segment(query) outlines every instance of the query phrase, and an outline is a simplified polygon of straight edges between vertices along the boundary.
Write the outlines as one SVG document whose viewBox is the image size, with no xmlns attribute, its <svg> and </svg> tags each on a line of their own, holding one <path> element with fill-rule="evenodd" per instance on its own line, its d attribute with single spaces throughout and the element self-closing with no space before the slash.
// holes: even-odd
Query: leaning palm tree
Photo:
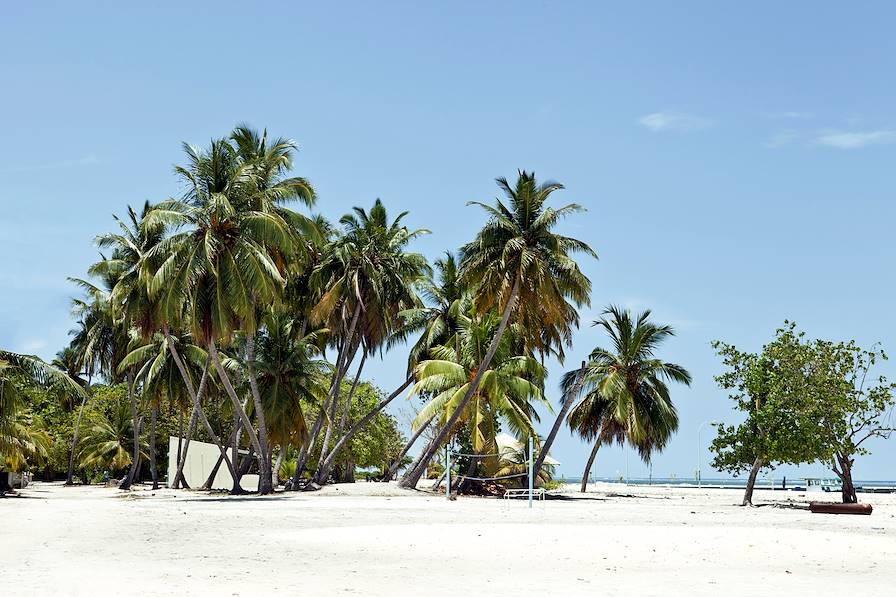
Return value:
<svg viewBox="0 0 896 597">
<path fill-rule="evenodd" d="M 314 476 L 317 483 L 325 482 L 335 462 L 338 451 L 349 440 L 342 434 L 351 408 L 352 394 L 350 390 L 341 418 L 337 417 L 338 389 L 356 353 L 360 351 L 361 357 L 352 386 L 356 387 L 367 356 L 382 347 L 402 323 L 401 312 L 422 305 L 417 293 L 418 286 L 432 273 L 424 257 L 407 249 L 411 242 L 429 231 L 408 229 L 402 222 L 408 212 L 402 212 L 391 222 L 382 200 L 377 199 L 370 211 L 358 207 L 340 220 L 345 233 L 335 241 L 329 255 L 315 271 L 320 286 L 327 289 L 311 315 L 319 321 L 327 323 L 337 347 L 336 369 L 328 396 L 327 427 L 321 447 L 321 457 Z M 331 450 L 330 441 L 335 435 L 338 439 Z"/>
<path fill-rule="evenodd" d="M 115 280 L 109 299 L 116 325 L 129 331 L 132 336 L 128 344 L 139 345 L 154 333 L 156 321 L 156 306 L 150 298 L 145 278 L 141 274 L 141 265 L 145 255 L 162 241 L 165 227 L 159 224 L 151 226 L 143 224 L 143 220 L 151 208 L 150 202 L 145 202 L 140 215 L 129 205 L 125 219 L 112 215 L 119 227 L 118 231 L 97 236 L 95 242 L 100 249 L 112 249 L 111 255 L 92 265 L 89 274 Z M 120 485 L 120 489 L 129 489 L 140 463 L 139 442 L 142 416 L 138 418 L 138 399 L 135 393 L 135 372 L 143 364 L 132 362 L 123 368 L 120 361 L 115 363 L 115 371 L 127 380 L 129 401 L 131 410 L 134 448 L 130 469 Z"/>
<path fill-rule="evenodd" d="M 112 296 L 118 280 L 119 272 L 115 270 L 101 271 L 98 283 L 78 278 L 68 278 L 85 292 L 83 298 L 75 298 L 72 302 L 72 312 L 78 323 L 78 327 L 71 331 L 72 336 L 71 347 L 79 353 L 83 368 L 89 379 L 95 374 L 101 375 L 107 382 L 116 383 L 122 381 L 122 376 L 118 375 L 117 365 L 127 352 L 127 347 L 130 340 L 130 331 L 124 320 L 116 316 Z M 70 486 L 73 482 L 73 473 L 81 422 L 88 394 L 83 394 L 73 433 L 66 484 Z M 128 392 L 132 393 L 133 385 L 129 379 Z"/>
<path fill-rule="evenodd" d="M 528 332 L 523 342 L 529 349 L 543 354 L 556 350 L 570 342 L 570 329 L 578 323 L 572 304 L 577 306 L 590 304 L 590 282 L 571 255 L 579 253 L 597 257 L 592 249 L 582 241 L 557 234 L 554 229 L 563 217 L 583 211 L 582 206 L 571 204 L 555 209 L 545 205 L 550 195 L 564 186 L 556 182 L 538 183 L 534 174 L 521 171 L 514 187 L 504 178 L 497 179 L 498 185 L 509 201 L 508 206 L 498 198 L 494 207 L 478 203 L 491 217 L 473 241 L 461 249 L 461 281 L 472 290 L 476 309 L 481 313 L 495 310 L 501 313 L 498 328 L 457 408 L 415 466 L 406 472 L 399 485 L 414 489 L 431 460 L 478 389 L 483 373 L 487 371 L 511 318 Z"/>
<path fill-rule="evenodd" d="M 613 442 L 626 443 L 635 448 L 645 462 L 649 462 L 653 452 L 662 450 L 678 427 L 678 415 L 670 396 L 668 381 L 690 385 L 691 376 L 682 366 L 660 360 L 655 354 L 658 347 L 675 332 L 670 326 L 649 322 L 650 310 L 633 317 L 630 311 L 610 306 L 594 324 L 604 329 L 610 340 L 610 349 L 595 347 L 582 370 L 567 371 L 562 380 L 563 400 L 572 406 L 567 419 L 570 427 L 587 441 L 595 441 L 582 478 L 582 489 L 584 493 L 591 467 L 600 445 Z"/>
<path fill-rule="evenodd" d="M 457 261 L 454 253 L 446 252 L 443 258 L 437 259 L 434 263 L 437 276 L 435 281 L 426 280 L 422 285 L 420 293 L 427 305 L 399 313 L 403 323 L 400 328 L 394 332 L 387 343 L 387 347 L 403 344 L 414 334 L 419 334 L 418 340 L 412 344 L 407 361 L 408 380 L 413 379 L 413 373 L 419 363 L 428 358 L 430 350 L 437 346 L 453 344 L 458 352 L 460 348 L 460 339 L 461 319 L 470 309 L 470 294 L 460 281 Z M 385 478 L 392 479 L 400 468 L 409 464 L 404 462 L 405 456 L 437 417 L 434 416 L 418 425 L 387 471 Z"/>
<path fill-rule="evenodd" d="M 251 173 L 252 165 L 243 161 L 227 140 L 216 140 L 206 152 L 187 146 L 188 166 L 176 169 L 188 186 L 185 198 L 162 201 L 144 220 L 150 223 L 163 223 L 177 230 L 148 253 L 144 263 L 151 278 L 149 295 L 157 300 L 165 323 L 187 318 L 192 336 L 207 349 L 212 364 L 258 456 L 260 467 L 259 493 L 273 492 L 269 444 L 254 364 L 254 344 L 259 325 L 260 307 L 278 303 L 286 284 L 285 271 L 279 264 L 292 256 L 298 245 L 293 225 L 284 216 L 282 209 L 273 209 L 272 202 L 259 200 L 259 187 Z M 235 331 L 242 331 L 246 337 L 247 372 L 258 428 L 256 432 L 239 398 L 219 355 L 218 344 L 229 344 Z"/>
<path fill-rule="evenodd" d="M 430 349 L 430 360 L 422 361 L 416 368 L 416 382 L 409 395 L 424 394 L 432 397 L 415 418 L 413 425 L 415 429 L 434 417 L 442 427 L 448 424 L 459 408 L 464 409 L 456 419 L 454 432 L 468 435 L 465 439 L 476 454 L 497 453 L 497 423 L 501 422 L 518 438 L 538 437 L 533 426 L 537 418 L 535 404 L 550 408 L 544 397 L 542 389 L 546 373 L 543 366 L 532 356 L 514 354 L 512 334 L 505 334 L 486 370 L 482 372 L 480 384 L 470 401 L 462 407 L 462 401 L 476 374 L 476 368 L 483 359 L 483 354 L 498 325 L 498 316 L 490 314 L 483 317 L 462 318 L 458 342 Z M 482 460 L 492 474 L 498 465 L 497 458 Z"/>
</svg>

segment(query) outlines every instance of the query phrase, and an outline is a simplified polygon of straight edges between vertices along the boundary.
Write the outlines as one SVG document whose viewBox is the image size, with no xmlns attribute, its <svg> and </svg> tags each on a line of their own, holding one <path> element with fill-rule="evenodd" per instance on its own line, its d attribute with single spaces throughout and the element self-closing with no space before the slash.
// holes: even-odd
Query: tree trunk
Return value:
<svg viewBox="0 0 896 597">
<path fill-rule="evenodd" d="M 279 473 L 281 467 L 284 460 L 286 451 L 285 447 L 281 447 L 279 451 L 278 456 L 274 464 L 273 471 L 273 479 L 275 487 L 279 486 L 281 481 Z"/>
<path fill-rule="evenodd" d="M 258 432 L 259 480 L 258 489 L 260 495 L 267 495 L 273 493 L 273 475 L 265 414 L 257 383 L 257 377 L 255 371 L 255 340 L 254 333 L 246 333 L 246 342 L 247 365 L 250 389 L 253 401 L 259 431 Z"/>
<path fill-rule="evenodd" d="M 764 463 L 758 456 L 755 460 L 748 478 L 747 484 L 743 500 L 742 506 L 753 506 L 752 499 L 755 484 L 758 474 Z"/>
<path fill-rule="evenodd" d="M 186 435 L 179 439 L 179 446 L 182 442 L 183 449 L 179 453 L 176 472 L 173 485 L 174 488 L 180 488 L 191 489 L 185 478 L 183 472 L 185 465 L 189 447 L 197 428 L 199 415 L 198 411 L 194 408 L 192 411 L 190 422 L 187 429 Z"/>
<path fill-rule="evenodd" d="M 425 431 L 435 418 L 435 414 L 417 429 L 398 455 L 384 476 L 383 481 L 390 481 L 395 475 L 401 466 L 401 462 L 417 440 Z"/>
<path fill-rule="evenodd" d="M 834 469 L 841 481 L 842 487 L 841 493 L 842 503 L 847 504 L 858 503 L 857 495 L 852 476 L 852 472 L 853 460 L 847 455 L 837 454 L 836 457 L 840 465 L 840 470 Z"/>
<path fill-rule="evenodd" d="M 215 464 L 200 489 L 208 491 L 213 488 L 214 480 L 216 477 L 221 465 L 223 462 L 223 457 L 219 454 Z M 234 422 L 234 427 L 228 440 L 228 446 L 231 446 L 234 442 L 238 434 L 239 428 L 239 421 L 236 416 Z M 232 455 L 232 459 L 237 458 Z"/>
<path fill-rule="evenodd" d="M 188 375 L 186 369 L 174 344 L 167 326 L 163 326 L 163 332 L 173 359 L 180 372 L 192 401 L 194 408 L 198 413 L 200 419 L 209 436 L 224 456 L 225 463 L 232 474 L 235 474 L 232 462 L 226 455 L 226 450 L 222 445 L 220 440 L 214 431 L 205 415 L 200 402 L 200 395 L 196 392 Z M 206 360 L 204 377 L 207 377 L 207 371 L 209 367 L 211 357 L 209 356 Z M 202 390 L 202 385 L 200 382 L 200 390 Z"/>
<path fill-rule="evenodd" d="M 348 331 L 338 355 L 335 372 L 328 395 L 329 401 L 327 411 L 327 426 L 323 442 L 321 446 L 321 460 L 323 460 L 329 446 L 337 410 L 341 383 L 353 360 L 358 347 L 354 341 L 355 331 L 361 310 L 361 306 L 359 302 L 355 307 Z"/>
<path fill-rule="evenodd" d="M 497 330 L 482 361 L 477 369 L 476 374 L 460 403 L 417 465 L 406 473 L 399 482 L 399 486 L 410 489 L 414 489 L 422 476 L 429 462 L 433 457 L 441 444 L 445 442 L 455 425 L 477 390 L 482 376 L 489 366 L 500 343 L 510 318 L 512 311 L 516 304 L 519 291 L 520 275 L 517 273 Z"/>
<path fill-rule="evenodd" d="M 329 444 L 331 425 L 328 425 L 327 433 L 324 444 L 322 444 L 321 456 L 319 460 L 318 467 L 313 477 L 316 482 L 321 485 L 325 484 L 327 480 L 338 450 L 339 448 L 334 445 L 333 450 L 329 450 Z M 367 356 L 367 351 L 362 349 L 362 357 L 348 394 L 346 398 L 346 403 L 339 423 L 337 427 L 337 438 L 342 434 L 348 418 L 354 394 L 357 388 L 359 381 Z M 337 446 L 341 447 L 341 445 L 337 439 Z"/>
<path fill-rule="evenodd" d="M 189 489 L 189 486 L 185 479 L 183 472 L 190 444 L 195 433 L 198 424 L 199 412 L 194 405 L 190 422 L 184 442 L 183 449 L 178 461 L 178 466 L 175 477 L 174 488 L 182 487 Z M 209 362 L 207 361 L 201 376 L 197 397 L 200 401 L 208 382 Z"/>
<path fill-rule="evenodd" d="M 73 485 L 74 463 L 75 453 L 78 441 L 81 422 L 82 417 L 87 398 L 88 387 L 82 399 L 75 427 L 73 432 L 73 436 L 70 454 L 67 476 L 66 485 Z"/>
<path fill-rule="evenodd" d="M 576 397 L 581 390 L 586 368 L 586 364 L 583 360 L 577 382 L 577 390 L 574 396 L 565 397 L 561 398 L 562 402 L 561 409 L 546 440 L 540 448 L 538 456 L 533 466 L 533 476 L 537 477 L 564 420 Z"/>
<path fill-rule="evenodd" d="M 232 436 L 231 441 L 231 453 L 234 463 L 239 463 L 239 451 L 240 437 L 242 430 L 241 420 L 237 412 L 233 412 L 234 422 L 234 428 L 235 432 Z M 237 495 L 245 493 L 245 490 L 242 488 L 240 483 L 242 474 L 237 473 L 232 476 L 232 486 L 230 492 L 231 495 Z"/>
<path fill-rule="evenodd" d="M 588 459 L 582 476 L 580 492 L 582 493 L 586 493 L 588 480 L 592 466 L 601 444 L 601 439 L 599 437 L 595 439 L 595 443 Z"/>
<path fill-rule="evenodd" d="M 184 433 L 184 413 L 183 409 L 178 409 L 179 411 L 178 437 L 177 448 L 177 456 L 176 461 L 178 464 L 181 462 Z M 169 469 L 168 474 L 168 486 L 171 488 L 178 488 L 177 479 L 171 477 L 171 472 Z"/>
<path fill-rule="evenodd" d="M 150 441 L 150 462 L 152 481 L 152 489 L 155 490 L 159 489 L 157 463 L 156 442 L 157 409 L 155 403 L 151 407 Z"/>
<path fill-rule="evenodd" d="M 412 470 L 418 466 L 419 466 L 422 461 L 436 443 L 436 439 L 437 440 L 440 433 L 438 430 L 433 437 L 411 464 L 408 470 Z M 415 485 L 414 489 L 417 487 Z"/>
<path fill-rule="evenodd" d="M 318 467 L 319 476 L 316 476 L 318 483 L 325 481 L 331 470 L 340 449 L 359 431 L 366 425 L 393 400 L 405 390 L 413 381 L 413 377 L 409 376 L 402 385 L 386 398 L 382 400 L 369 412 L 349 429 L 337 442 L 326 458 Z"/>
<path fill-rule="evenodd" d="M 334 385 L 331 390 L 330 405 L 327 420 L 327 425 L 323 441 L 321 444 L 321 452 L 319 462 L 318 469 L 313 476 L 315 481 L 319 482 L 320 463 L 325 460 L 329 447 L 335 425 L 335 420 L 338 408 L 338 403 L 342 380 L 347 373 L 349 367 L 354 358 L 358 346 L 352 346 L 347 357 L 345 357 L 342 366 L 338 372 L 337 377 L 334 381 Z M 360 376 L 360 369 L 357 375 Z M 354 324 L 351 329 L 354 330 Z"/>
<path fill-rule="evenodd" d="M 239 400 L 234 388 L 226 371 L 223 367 L 214 339 L 211 339 L 208 346 L 209 350 L 209 354 L 215 367 L 216 373 L 232 403 L 235 410 L 241 419 L 243 428 L 247 434 L 251 444 L 258 453 L 263 453 L 261 447 L 258 436 Z"/>
<path fill-rule="evenodd" d="M 320 411 L 312 426 L 308 439 L 305 444 L 301 447 L 297 459 L 295 472 L 290 482 L 290 486 L 291 490 L 298 491 L 301 477 L 314 446 L 317 437 L 322 427 L 323 421 L 326 417 L 324 412 L 325 404 L 322 404 Z"/>
<path fill-rule="evenodd" d="M 351 404 L 358 385 L 363 368 L 367 358 L 367 350 L 362 350 L 362 357 L 346 399 L 346 403 L 341 416 L 339 424 L 337 427 L 337 437 L 341 436 L 350 415 Z M 322 445 L 322 456 L 321 461 L 324 460 L 323 453 L 329 454 L 329 443 Z"/>
<path fill-rule="evenodd" d="M 134 480 L 140 459 L 140 448 L 139 443 L 140 431 L 138 421 L 138 411 L 134 389 L 134 377 L 132 369 L 128 369 L 126 376 L 127 377 L 128 395 L 132 419 L 133 435 L 133 447 L 132 462 L 128 472 L 119 487 L 122 490 L 129 490 Z"/>
</svg>

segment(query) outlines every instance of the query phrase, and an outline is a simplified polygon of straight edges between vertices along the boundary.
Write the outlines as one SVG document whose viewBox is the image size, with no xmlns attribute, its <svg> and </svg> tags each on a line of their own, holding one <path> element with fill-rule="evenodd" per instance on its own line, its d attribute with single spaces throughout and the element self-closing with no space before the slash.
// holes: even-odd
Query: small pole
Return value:
<svg viewBox="0 0 896 597">
<path fill-rule="evenodd" d="M 533 482 L 534 458 L 533 439 L 530 434 L 528 442 L 529 444 L 529 454 L 528 487 L 528 504 L 529 508 L 532 508 L 533 498 Z"/>
<path fill-rule="evenodd" d="M 445 447 L 446 465 L 446 498 L 450 498 L 450 487 L 451 483 L 450 468 L 451 465 L 450 460 L 450 451 L 449 446 L 447 443 Z"/>
</svg>

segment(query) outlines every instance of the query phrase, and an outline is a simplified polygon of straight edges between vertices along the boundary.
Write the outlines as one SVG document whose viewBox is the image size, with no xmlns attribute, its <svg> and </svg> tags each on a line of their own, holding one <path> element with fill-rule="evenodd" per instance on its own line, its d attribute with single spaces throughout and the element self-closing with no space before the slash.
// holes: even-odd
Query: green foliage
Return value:
<svg viewBox="0 0 896 597">
<path fill-rule="evenodd" d="M 336 459 L 337 477 L 346 477 L 346 469 L 363 468 L 377 468 L 382 476 L 400 452 L 406 440 L 399 430 L 397 419 L 386 412 L 380 412 L 366 425 L 354 435 L 340 451 Z M 358 384 L 352 401 L 347 426 L 360 419 L 373 409 L 384 396 L 381 390 L 369 382 L 363 381 Z M 315 443 L 315 450 L 305 470 L 314 471 L 320 457 L 320 448 L 325 432 L 322 428 Z M 341 384 L 337 412 L 341 413 L 344 409 L 351 385 L 347 380 Z"/>
<path fill-rule="evenodd" d="M 717 425 L 718 433 L 710 448 L 715 455 L 712 465 L 715 469 L 737 474 L 748 471 L 758 459 L 764 468 L 773 468 L 779 464 L 801 464 L 821 458 L 823 447 L 810 415 L 811 399 L 809 373 L 815 356 L 812 345 L 793 323 L 785 322 L 785 326 L 777 330 L 775 339 L 764 347 L 759 354 L 743 352 L 731 345 L 718 341 L 713 343 L 727 370 L 715 378 L 720 387 L 727 390 L 736 410 L 742 412 L 746 418 L 740 425 Z"/>
<path fill-rule="evenodd" d="M 864 350 L 854 342 L 834 342 L 818 340 L 813 345 L 814 365 L 809 374 L 814 405 L 810 413 L 821 447 L 821 459 L 830 463 L 833 471 L 851 485 L 851 470 L 855 457 L 869 453 L 866 441 L 875 437 L 888 438 L 894 430 L 892 415 L 896 385 L 888 382 L 884 376 L 871 377 L 871 371 L 878 362 L 887 359 L 884 350 Z"/>
<path fill-rule="evenodd" d="M 882 376 L 875 379 L 869 377 L 870 368 L 887 357 L 882 350 L 863 350 L 854 341 L 844 342 L 809 340 L 789 321 L 777 331 L 775 339 L 758 354 L 743 352 L 730 345 L 720 342 L 713 343 L 728 370 L 716 378 L 720 386 L 728 391 L 736 409 L 745 414 L 745 420 L 738 425 L 722 425 L 710 449 L 716 454 L 713 463 L 714 468 L 735 473 L 747 471 L 757 459 L 767 468 L 780 463 L 799 464 L 818 460 L 828 463 L 841 478 L 849 477 L 855 456 L 867 453 L 866 440 L 875 437 L 888 437 L 893 430 L 887 418 L 893 407 L 893 386 Z"/>
<path fill-rule="evenodd" d="M 579 324 L 575 306 L 590 305 L 591 282 L 581 271 L 572 255 L 580 253 L 597 258 L 595 253 L 585 242 L 558 234 L 555 230 L 558 223 L 567 216 L 585 211 L 578 203 L 555 208 L 545 205 L 553 193 L 564 188 L 562 184 L 552 181 L 539 184 L 534 173 L 519 171 L 514 186 L 503 177 L 496 180 L 508 203 L 496 198 L 494 206 L 472 201 L 487 212 L 489 219 L 474 239 L 461 248 L 461 283 L 473 291 L 476 309 L 480 313 L 503 310 L 514 288 L 518 283 L 518 299 L 513 320 L 526 335 L 525 344 L 528 349 L 542 354 L 555 353 L 562 362 L 565 346 L 571 342 L 572 329 Z"/>
<path fill-rule="evenodd" d="M 462 401 L 483 358 L 485 350 L 496 333 L 498 318 L 493 313 L 482 316 L 472 314 L 459 317 L 455 341 L 430 349 L 430 359 L 420 362 L 415 371 L 417 382 L 412 388 L 410 396 L 421 394 L 430 398 L 414 421 L 415 428 L 436 415 L 439 424 L 445 424 L 461 408 L 456 433 L 469 443 L 469 449 L 476 453 L 495 452 L 498 421 L 503 421 L 518 438 L 525 438 L 536 435 L 533 422 L 537 420 L 535 405 L 540 404 L 551 409 L 543 394 L 543 386 L 546 370 L 534 357 L 517 354 L 518 343 L 515 328 L 501 338 L 496 352 L 487 369 L 482 373 L 481 382 L 466 406 L 461 407 Z M 498 462 L 490 462 L 490 468 L 494 470 Z"/>
<path fill-rule="evenodd" d="M 636 449 L 645 461 L 649 461 L 652 452 L 662 450 L 678 427 L 677 411 L 671 399 L 668 381 L 690 385 L 691 378 L 685 367 L 658 359 L 655 353 L 660 345 L 675 333 L 671 326 L 655 324 L 649 320 L 650 310 L 633 317 L 629 311 L 611 305 L 594 325 L 603 328 L 610 340 L 610 349 L 598 347 L 593 350 L 583 370 L 577 369 L 566 372 L 561 382 L 564 401 L 573 403 L 567 418 L 570 427 L 590 443 L 595 438 L 602 443 L 627 442 Z"/>
</svg>

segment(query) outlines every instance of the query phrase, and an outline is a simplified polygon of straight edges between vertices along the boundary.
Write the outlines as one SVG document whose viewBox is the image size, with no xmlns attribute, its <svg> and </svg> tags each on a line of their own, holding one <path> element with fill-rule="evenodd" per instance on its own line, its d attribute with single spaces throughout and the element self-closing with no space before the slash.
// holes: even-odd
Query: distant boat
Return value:
<svg viewBox="0 0 896 597">
<path fill-rule="evenodd" d="M 831 478 L 805 478 L 805 491 L 842 492 L 842 483 L 839 479 Z"/>
</svg>

